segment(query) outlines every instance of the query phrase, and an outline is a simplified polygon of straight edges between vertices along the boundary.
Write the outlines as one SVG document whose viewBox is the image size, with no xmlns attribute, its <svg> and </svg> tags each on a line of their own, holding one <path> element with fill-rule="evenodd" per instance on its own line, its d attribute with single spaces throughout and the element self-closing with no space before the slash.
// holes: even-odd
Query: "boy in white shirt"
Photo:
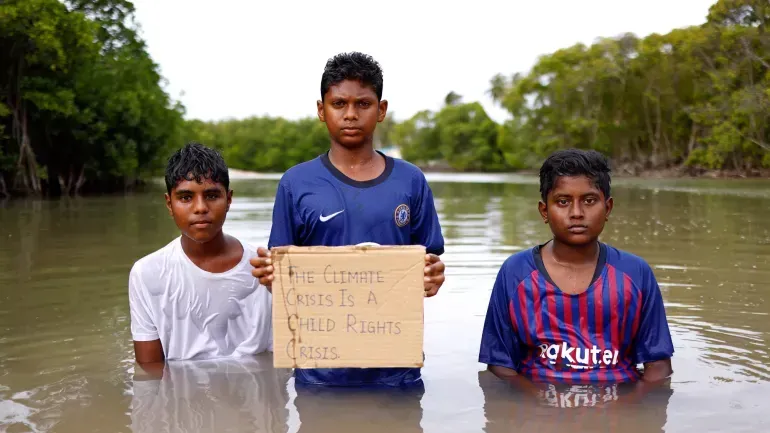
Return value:
<svg viewBox="0 0 770 433">
<path fill-rule="evenodd" d="M 138 260 L 131 269 L 129 279 L 129 298 L 132 334 L 136 360 L 143 368 L 162 368 L 164 361 L 249 356 L 272 350 L 271 295 L 252 275 L 249 260 L 256 255 L 256 249 L 223 232 L 222 228 L 232 200 L 227 166 L 219 153 L 198 143 L 190 143 L 170 157 L 166 170 L 166 206 L 182 234 L 162 248 Z"/>
</svg>

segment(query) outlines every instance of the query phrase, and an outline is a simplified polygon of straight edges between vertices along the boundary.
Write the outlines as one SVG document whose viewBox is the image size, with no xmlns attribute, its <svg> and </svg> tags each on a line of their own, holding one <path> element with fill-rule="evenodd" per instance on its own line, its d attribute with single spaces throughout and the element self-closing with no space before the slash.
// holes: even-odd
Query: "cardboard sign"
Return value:
<svg viewBox="0 0 770 433">
<path fill-rule="evenodd" d="M 279 368 L 320 368 L 423 367 L 423 319 L 425 248 L 418 246 L 274 247 L 271 251 L 274 270 L 274 279 L 272 284 L 274 347 L 274 367 Z"/>
</svg>

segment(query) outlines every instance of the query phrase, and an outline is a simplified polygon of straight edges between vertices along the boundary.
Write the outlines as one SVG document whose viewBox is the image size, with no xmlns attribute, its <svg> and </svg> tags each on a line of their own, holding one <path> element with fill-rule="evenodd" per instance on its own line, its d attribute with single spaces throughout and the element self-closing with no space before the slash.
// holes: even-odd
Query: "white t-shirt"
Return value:
<svg viewBox="0 0 770 433">
<path fill-rule="evenodd" d="M 261 352 L 273 350 L 272 338 L 271 293 L 251 275 L 250 257 L 256 256 L 256 249 L 241 241 L 244 251 L 241 261 L 234 268 L 222 273 L 210 273 L 196 266 L 182 250 L 181 235 L 162 248 L 138 260 L 131 269 L 129 280 L 129 298 L 132 338 L 137 341 L 149 341 L 160 339 L 166 360 L 179 360 L 250 356 Z"/>
</svg>

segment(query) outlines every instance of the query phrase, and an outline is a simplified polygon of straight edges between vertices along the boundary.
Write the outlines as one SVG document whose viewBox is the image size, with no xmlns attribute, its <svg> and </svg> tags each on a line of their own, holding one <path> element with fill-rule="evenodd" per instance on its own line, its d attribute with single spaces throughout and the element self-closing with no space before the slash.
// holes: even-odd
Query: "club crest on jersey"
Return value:
<svg viewBox="0 0 770 433">
<path fill-rule="evenodd" d="M 401 204 L 395 209 L 394 216 L 395 222 L 398 227 L 403 227 L 410 222 L 410 210 L 407 204 Z"/>
</svg>

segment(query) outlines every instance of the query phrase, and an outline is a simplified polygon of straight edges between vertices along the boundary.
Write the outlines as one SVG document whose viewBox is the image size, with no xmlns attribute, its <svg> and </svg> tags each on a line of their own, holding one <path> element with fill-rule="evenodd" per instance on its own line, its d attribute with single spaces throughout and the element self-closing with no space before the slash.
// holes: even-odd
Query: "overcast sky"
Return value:
<svg viewBox="0 0 770 433">
<path fill-rule="evenodd" d="M 315 115 L 315 102 L 319 97 L 320 79 L 326 60 L 338 52 L 357 50 L 373 55 L 384 70 L 384 98 L 389 100 L 389 109 L 400 121 L 423 109 L 436 110 L 449 90 L 461 94 L 465 101 L 480 100 L 497 121 L 505 119 L 506 113 L 493 105 L 486 94 L 491 76 L 529 70 L 539 56 L 578 42 L 590 43 L 596 38 L 630 32 L 643 36 L 654 32 L 665 33 L 674 28 L 703 23 L 713 0 L 476 0 L 464 2 L 404 0 L 362 1 L 216 0 L 135 0 L 136 16 L 152 57 L 160 66 L 170 94 L 185 103 L 188 118 L 211 120 L 262 115 L 281 116 L 293 119 Z"/>
</svg>

